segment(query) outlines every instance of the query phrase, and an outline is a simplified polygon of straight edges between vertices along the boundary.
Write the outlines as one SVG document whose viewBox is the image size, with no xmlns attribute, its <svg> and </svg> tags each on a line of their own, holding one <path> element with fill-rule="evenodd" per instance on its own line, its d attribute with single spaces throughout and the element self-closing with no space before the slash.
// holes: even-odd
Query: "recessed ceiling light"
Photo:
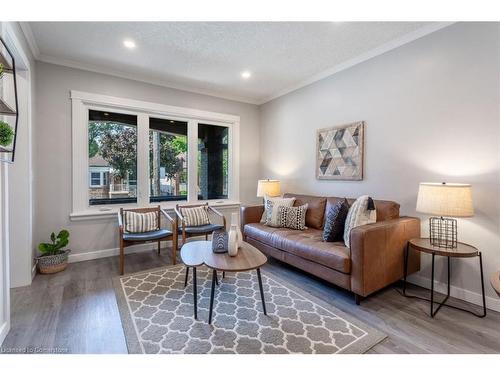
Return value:
<svg viewBox="0 0 500 375">
<path fill-rule="evenodd" d="M 133 49 L 137 46 L 136 45 L 134 41 L 130 39 L 125 39 L 123 42 L 123 44 L 126 48 Z"/>
<path fill-rule="evenodd" d="M 241 77 L 244 79 L 249 79 L 251 76 L 251 72 L 249 71 L 244 71 L 241 73 Z"/>
</svg>

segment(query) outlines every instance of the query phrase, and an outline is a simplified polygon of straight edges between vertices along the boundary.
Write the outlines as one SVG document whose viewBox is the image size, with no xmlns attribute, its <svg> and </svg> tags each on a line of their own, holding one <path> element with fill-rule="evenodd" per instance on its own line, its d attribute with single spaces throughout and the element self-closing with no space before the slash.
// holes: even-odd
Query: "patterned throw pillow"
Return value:
<svg viewBox="0 0 500 375">
<path fill-rule="evenodd" d="M 376 210 L 372 199 L 367 194 L 358 198 L 349 209 L 345 224 L 344 235 L 344 241 L 346 246 L 350 248 L 350 233 L 352 229 L 358 226 L 364 225 L 376 222 Z"/>
<path fill-rule="evenodd" d="M 131 233 L 140 233 L 154 231 L 158 229 L 158 212 L 153 212 L 141 213 L 130 211 L 124 211 L 125 221 L 125 231 Z"/>
<path fill-rule="evenodd" d="M 343 239 L 345 224 L 346 220 L 349 210 L 349 205 L 347 199 L 344 198 L 344 200 L 338 202 L 334 205 L 330 207 L 327 213 L 322 236 L 324 242 L 329 242 L 342 241 Z"/>
<path fill-rule="evenodd" d="M 279 227 L 278 216 L 278 208 L 281 206 L 292 207 L 295 201 L 295 198 L 283 198 L 279 197 L 275 198 L 265 197 L 265 211 L 263 217 L 265 226 L 266 225 L 275 227 Z"/>
<path fill-rule="evenodd" d="M 292 207 L 278 206 L 278 214 L 279 226 L 284 228 L 288 228 L 298 230 L 303 230 L 307 229 L 305 225 L 305 218 L 308 204 L 296 207 Z"/>
<path fill-rule="evenodd" d="M 200 206 L 198 207 L 188 207 L 180 208 L 181 213 L 185 221 L 185 225 L 188 227 L 206 225 L 210 224 L 207 210 L 205 206 Z"/>
</svg>

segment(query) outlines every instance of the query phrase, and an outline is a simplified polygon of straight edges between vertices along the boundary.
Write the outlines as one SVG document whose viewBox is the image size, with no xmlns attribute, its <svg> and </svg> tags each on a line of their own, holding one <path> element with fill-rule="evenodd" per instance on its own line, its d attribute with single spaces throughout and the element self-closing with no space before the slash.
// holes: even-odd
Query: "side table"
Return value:
<svg viewBox="0 0 500 375">
<path fill-rule="evenodd" d="M 456 248 L 444 248 L 431 245 L 429 238 L 414 238 L 409 240 L 405 251 L 404 266 L 404 274 L 403 295 L 406 297 L 419 299 L 430 302 L 430 316 L 434 317 L 443 305 L 452 308 L 467 312 L 481 318 L 485 317 L 487 312 L 486 306 L 482 260 L 481 252 L 476 248 L 467 244 L 458 242 Z M 479 260 L 482 296 L 482 313 L 478 313 L 473 311 L 446 304 L 446 302 L 450 296 L 451 258 L 469 258 L 478 256 Z M 431 286 L 430 299 L 413 295 L 406 294 L 406 288 L 408 269 L 408 257 L 410 249 L 430 254 L 432 255 Z M 447 257 L 447 294 L 442 302 L 434 302 L 434 287 L 435 257 L 436 255 Z M 434 309 L 434 303 L 438 303 L 438 307 Z"/>
</svg>

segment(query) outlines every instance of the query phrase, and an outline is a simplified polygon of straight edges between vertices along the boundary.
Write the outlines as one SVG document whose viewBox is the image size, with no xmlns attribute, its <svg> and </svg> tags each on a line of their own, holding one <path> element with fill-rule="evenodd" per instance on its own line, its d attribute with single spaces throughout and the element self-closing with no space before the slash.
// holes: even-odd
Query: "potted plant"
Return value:
<svg viewBox="0 0 500 375">
<path fill-rule="evenodd" d="M 0 77 L 1 77 L 4 71 L 4 67 L 2 63 L 0 63 Z"/>
<path fill-rule="evenodd" d="M 51 243 L 39 243 L 38 250 L 43 254 L 36 258 L 39 272 L 43 274 L 53 274 L 64 270 L 67 266 L 68 260 L 68 256 L 71 250 L 63 249 L 69 242 L 69 232 L 66 230 L 61 230 L 57 236 L 53 232 L 50 237 Z"/>
<path fill-rule="evenodd" d="M 7 122 L 5 122 L 0 120 L 0 146 L 7 146 L 11 144 L 13 140 L 14 134 L 14 132 Z"/>
</svg>

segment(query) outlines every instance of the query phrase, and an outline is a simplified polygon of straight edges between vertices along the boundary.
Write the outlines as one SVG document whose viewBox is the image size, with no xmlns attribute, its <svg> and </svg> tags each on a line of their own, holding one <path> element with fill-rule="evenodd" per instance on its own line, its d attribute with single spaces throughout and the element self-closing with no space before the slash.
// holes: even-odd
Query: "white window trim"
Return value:
<svg viewBox="0 0 500 375">
<path fill-rule="evenodd" d="M 239 134 L 240 116 L 175 106 L 71 90 L 70 95 L 72 106 L 72 211 L 69 216 L 73 220 L 80 220 L 114 216 L 120 207 L 142 207 L 155 206 L 159 203 L 149 203 L 149 153 L 147 149 L 149 145 L 149 117 L 159 116 L 188 121 L 188 146 L 190 150 L 197 150 L 197 140 L 198 122 L 208 124 L 227 126 L 229 130 L 229 154 L 228 199 L 209 200 L 210 204 L 223 207 L 228 206 L 239 205 Z M 93 206 L 89 206 L 88 177 L 88 115 L 89 109 L 94 109 L 108 111 L 115 111 L 137 115 L 138 142 L 137 147 L 137 170 L 138 190 L 137 203 L 132 204 Z M 188 204 L 207 201 L 198 201 L 196 191 L 196 168 L 188 168 Z M 188 165 L 197 165 L 197 152 L 189 152 L 188 157 Z M 163 208 L 172 209 L 178 202 L 159 202 Z"/>
</svg>

